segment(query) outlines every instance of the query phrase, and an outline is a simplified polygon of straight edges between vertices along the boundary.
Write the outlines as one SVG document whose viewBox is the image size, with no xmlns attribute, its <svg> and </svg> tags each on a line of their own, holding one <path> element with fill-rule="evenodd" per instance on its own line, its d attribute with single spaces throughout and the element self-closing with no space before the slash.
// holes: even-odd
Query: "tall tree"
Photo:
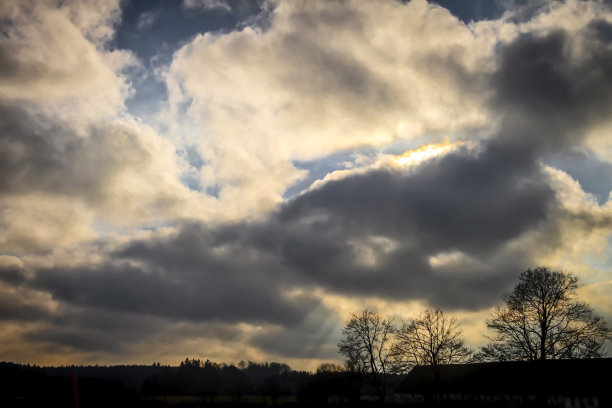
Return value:
<svg viewBox="0 0 612 408">
<path fill-rule="evenodd" d="M 605 339 L 610 338 L 611 331 L 602 319 L 594 314 L 591 306 L 577 300 L 575 292 L 578 286 L 578 279 L 573 275 L 559 271 L 554 271 L 544 267 L 539 267 L 523 272 L 512 292 L 504 296 L 504 305 L 496 308 L 492 318 L 487 321 L 487 326 L 496 332 L 490 344 L 482 348 L 476 357 L 481 360 L 534 360 L 601 357 L 604 352 Z"/>
<path fill-rule="evenodd" d="M 394 332 L 392 322 L 379 314 L 366 309 L 361 312 L 353 314 L 342 331 L 343 337 L 338 346 L 341 354 L 347 357 L 347 365 L 355 369 L 364 370 L 371 374 L 374 385 L 381 401 L 384 402 L 386 395 L 386 384 L 390 355 L 391 337 Z"/>
<path fill-rule="evenodd" d="M 440 309 L 430 310 L 428 309 L 416 318 L 403 322 L 401 327 L 396 333 L 396 341 L 393 347 L 393 355 L 394 369 L 399 372 L 405 372 L 417 365 L 434 365 L 466 362 L 471 357 L 471 351 L 465 346 L 456 318 L 446 314 Z"/>
</svg>

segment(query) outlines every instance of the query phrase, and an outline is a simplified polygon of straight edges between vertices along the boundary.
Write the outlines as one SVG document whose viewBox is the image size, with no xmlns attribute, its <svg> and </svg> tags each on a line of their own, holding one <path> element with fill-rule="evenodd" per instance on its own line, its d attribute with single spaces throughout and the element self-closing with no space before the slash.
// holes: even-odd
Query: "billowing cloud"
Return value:
<svg viewBox="0 0 612 408">
<path fill-rule="evenodd" d="M 0 15 L 5 22 L 0 40 L 0 58 L 2 69 L 0 73 L 0 90 L 3 101 L 33 103 L 41 110 L 71 121 L 81 129 L 86 119 L 114 115 L 123 105 L 129 90 L 126 77 L 118 74 L 125 68 L 137 63 L 129 52 L 120 50 L 110 51 L 103 46 L 112 38 L 113 26 L 120 18 L 119 1 L 100 0 L 86 4 L 74 1 L 63 2 L 61 8 L 51 1 L 34 2 L 11 2 L 0 7 Z"/>
<path fill-rule="evenodd" d="M 192 354 L 226 360 L 275 358 L 306 368 L 335 357 L 338 334 L 347 309 L 372 303 L 403 316 L 429 304 L 457 313 L 476 343 L 477 322 L 514 284 L 521 270 L 542 263 L 580 274 L 597 311 L 609 317 L 611 203 L 610 186 L 603 177 L 611 166 L 610 123 L 612 72 L 612 16 L 604 3 L 583 1 L 517 3 L 515 8 L 498 7 L 473 20 L 424 1 L 331 2 L 287 1 L 261 3 L 261 13 L 231 27 L 186 38 L 171 60 L 152 71 L 130 51 L 115 48 L 112 35 L 122 19 L 117 1 L 12 3 L 0 6 L 0 280 L 0 353 L 20 361 L 63 362 L 172 361 Z M 169 96 L 153 120 L 137 117 L 124 103 L 135 91 L 129 79 L 145 72 L 165 84 Z M 181 7 L 212 15 L 240 14 L 241 1 L 184 1 Z M 154 10 L 136 10 L 145 27 Z"/>
<path fill-rule="evenodd" d="M 379 147 L 399 139 L 415 139 L 430 131 L 446 132 L 482 124 L 485 116 L 477 93 L 464 91 L 478 87 L 473 75 L 489 44 L 483 43 L 445 9 L 429 5 L 424 1 L 415 1 L 405 5 L 394 2 L 352 2 L 344 3 L 280 2 L 268 17 L 270 22 L 267 28 L 249 27 L 224 35 L 209 33 L 197 37 L 176 53 L 166 76 L 173 105 L 178 110 L 187 103 L 186 119 L 198 122 L 194 130 L 200 153 L 208 162 L 201 174 L 204 185 L 221 184 L 220 199 L 240 214 L 269 209 L 280 201 L 283 191 L 302 174 L 291 165 L 292 160 L 309 159 L 335 151 L 367 145 Z"/>
<path fill-rule="evenodd" d="M 193 9 L 197 10 L 199 9 L 207 11 L 208 10 L 221 9 L 227 11 L 231 11 L 232 9 L 229 3 L 229 1 L 225 0 L 183 0 L 183 7 L 190 10 Z"/>
<path fill-rule="evenodd" d="M 0 238 L 4 251 L 15 254 L 50 250 L 96 238 L 95 223 L 113 226 L 131 226 L 157 222 L 178 216 L 188 207 L 198 207 L 197 201 L 180 181 L 181 164 L 173 145 L 149 126 L 126 114 L 124 100 L 130 93 L 126 70 L 139 63 L 130 52 L 119 50 L 109 51 L 107 45 L 112 37 L 113 27 L 120 19 L 119 2 L 96 2 L 92 4 L 65 2 L 59 8 L 51 2 L 23 3 L 14 2 L 0 8 L 0 12 L 6 21 L 0 41 L 0 56 L 3 69 L 0 73 L 0 201 Z"/>
</svg>

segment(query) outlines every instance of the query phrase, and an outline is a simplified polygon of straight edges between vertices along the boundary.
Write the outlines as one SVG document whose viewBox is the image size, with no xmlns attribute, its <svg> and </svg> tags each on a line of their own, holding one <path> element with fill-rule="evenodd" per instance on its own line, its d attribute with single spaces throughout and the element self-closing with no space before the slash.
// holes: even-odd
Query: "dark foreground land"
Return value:
<svg viewBox="0 0 612 408">
<path fill-rule="evenodd" d="M 303 408 L 324 406 L 370 408 L 397 406 L 424 407 L 585 407 L 612 408 L 612 393 L 608 383 L 612 359 L 597 360 L 538 363 L 492 363 L 439 366 L 436 370 L 430 366 L 418 366 L 408 376 L 391 376 L 388 386 L 388 397 L 385 404 L 379 402 L 375 389 L 367 379 L 345 371 L 322 372 L 312 373 L 293 370 L 286 365 L 277 363 L 244 363 L 239 367 L 196 360 L 186 360 L 177 367 L 154 364 L 150 366 L 92 366 L 42 367 L 0 362 L 0 408 L 60 407 L 77 408 L 127 407 L 132 408 L 245 408 L 266 407 Z M 606 370 L 580 370 L 581 366 L 603 365 Z M 541 385 L 560 377 L 548 392 L 537 391 L 547 388 Z M 537 371 L 537 367 L 553 366 L 559 368 L 555 374 L 551 370 Z"/>
<path fill-rule="evenodd" d="M 101 407 L 245 407 L 266 406 L 304 407 L 324 405 L 330 403 L 374 406 L 366 401 L 375 397 L 368 395 L 367 387 L 346 373 L 323 373 L 315 374 L 293 370 L 285 364 L 275 363 L 245 363 L 240 367 L 216 364 L 208 361 L 187 360 L 177 367 L 155 364 L 148 366 L 92 366 L 42 367 L 9 363 L 0 363 L 0 407 L 76 407 L 80 408 Z"/>
</svg>

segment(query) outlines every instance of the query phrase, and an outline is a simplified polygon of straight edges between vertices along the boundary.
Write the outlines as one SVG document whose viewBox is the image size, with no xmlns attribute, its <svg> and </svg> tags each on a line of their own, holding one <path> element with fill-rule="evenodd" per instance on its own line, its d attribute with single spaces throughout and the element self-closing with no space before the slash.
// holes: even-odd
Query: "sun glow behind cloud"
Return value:
<svg viewBox="0 0 612 408">
<path fill-rule="evenodd" d="M 358 155 L 357 159 L 351 163 L 347 163 L 347 168 L 331 171 L 322 178 L 313 182 L 303 193 L 319 188 L 326 183 L 331 181 L 340 180 L 354 175 L 367 173 L 368 171 L 386 169 L 412 170 L 420 165 L 436 158 L 440 158 L 461 148 L 473 151 L 476 149 L 477 143 L 470 141 L 459 141 L 455 142 L 445 141 L 425 144 L 415 149 L 410 149 L 399 155 L 379 153 L 371 157 L 363 157 Z"/>
<path fill-rule="evenodd" d="M 407 150 L 402 154 L 394 158 L 395 162 L 400 166 L 407 166 L 409 167 L 418 165 L 426 161 L 449 153 L 456 150 L 461 147 L 472 147 L 474 143 L 460 141 L 452 143 L 453 142 L 445 142 L 427 144 L 413 150 Z"/>
</svg>

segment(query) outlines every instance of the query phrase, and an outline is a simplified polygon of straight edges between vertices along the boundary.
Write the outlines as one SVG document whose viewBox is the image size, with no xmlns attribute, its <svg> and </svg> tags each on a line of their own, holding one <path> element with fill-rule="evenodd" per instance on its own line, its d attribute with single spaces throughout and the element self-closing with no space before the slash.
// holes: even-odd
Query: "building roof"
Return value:
<svg viewBox="0 0 612 408">
<path fill-rule="evenodd" d="M 554 360 L 536 361 L 522 361 L 458 364 L 431 366 L 416 366 L 396 387 L 395 393 L 420 394 L 432 393 L 489 394 L 535 394 L 580 395 L 609 393 L 608 389 L 612 372 L 612 358 L 599 359 Z"/>
</svg>

